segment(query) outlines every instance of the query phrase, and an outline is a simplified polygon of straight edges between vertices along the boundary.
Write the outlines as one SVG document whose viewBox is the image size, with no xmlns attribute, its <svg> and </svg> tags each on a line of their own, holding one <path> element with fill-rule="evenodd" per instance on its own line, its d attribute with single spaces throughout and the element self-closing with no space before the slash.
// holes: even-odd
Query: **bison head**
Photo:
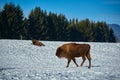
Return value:
<svg viewBox="0 0 120 80">
<path fill-rule="evenodd" d="M 32 40 L 32 43 L 35 44 L 36 44 L 37 40 Z"/>
<path fill-rule="evenodd" d="M 57 47 L 56 56 L 60 58 L 62 57 L 62 50 L 60 46 L 58 49 Z"/>
</svg>

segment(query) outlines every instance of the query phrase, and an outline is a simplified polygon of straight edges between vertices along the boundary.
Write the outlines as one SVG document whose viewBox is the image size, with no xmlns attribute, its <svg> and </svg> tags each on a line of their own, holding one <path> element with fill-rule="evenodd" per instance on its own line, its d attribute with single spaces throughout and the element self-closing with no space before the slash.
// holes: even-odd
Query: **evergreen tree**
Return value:
<svg viewBox="0 0 120 80">
<path fill-rule="evenodd" d="M 0 9 L 0 40 L 2 37 L 2 22 L 3 24 L 2 19 L 2 11 Z"/>
<path fill-rule="evenodd" d="M 68 22 L 64 15 L 60 14 L 60 16 L 59 14 L 57 18 L 58 24 L 57 28 L 56 26 L 57 39 L 58 40 L 63 40 L 63 41 L 67 39 L 67 38 L 66 34 L 67 36 L 66 32 L 67 30 L 66 29 L 68 25 Z"/>
<path fill-rule="evenodd" d="M 29 27 L 28 26 L 28 19 L 26 18 L 24 18 L 22 26 L 23 26 L 23 29 L 21 29 L 21 35 L 19 35 L 23 38 L 21 39 L 29 39 L 28 32 Z"/>
<path fill-rule="evenodd" d="M 48 30 L 52 33 L 49 33 L 50 35 L 51 40 L 57 40 L 58 35 L 57 37 L 58 34 L 57 33 L 58 22 L 57 18 L 57 14 L 55 14 L 51 12 L 50 11 L 48 18 L 48 25 L 50 30 Z"/>
<path fill-rule="evenodd" d="M 109 34 L 109 42 L 116 42 L 116 38 L 115 38 L 113 29 L 111 28 L 110 27 Z"/>
<path fill-rule="evenodd" d="M 2 29 L 3 32 L 2 33 L 2 38 L 6 38 L 5 39 L 7 38 L 12 39 L 20 39 L 20 34 L 21 34 L 19 30 L 20 28 L 21 30 L 22 26 L 23 13 L 20 7 L 19 6 L 15 6 L 15 5 L 11 3 L 9 4 L 5 4 L 4 8 L 2 12 L 2 22 L 3 20 Z"/>
<path fill-rule="evenodd" d="M 51 12 L 50 11 L 48 15 L 47 12 L 40 9 L 42 8 L 38 7 L 37 7 L 30 12 L 28 19 L 26 18 L 23 19 L 23 12 L 19 5 L 15 6 L 14 4 L 10 3 L 5 5 L 3 9 L 4 10 L 0 10 L 0 38 L 3 39 L 36 39 L 47 40 L 72 41 L 87 41 L 104 42 L 116 42 L 116 39 L 113 31 L 112 28 L 108 28 L 107 23 L 105 22 L 92 22 L 88 19 L 82 20 L 83 21 L 78 21 L 78 19 L 71 19 L 68 21 L 66 17 L 62 14 L 56 14 Z"/>
<path fill-rule="evenodd" d="M 29 16 L 29 20 L 28 18 L 29 22 L 29 36 L 31 36 L 31 39 L 45 39 L 45 37 L 46 33 L 45 33 L 47 29 L 46 26 L 47 28 L 47 16 L 46 12 L 44 12 L 39 8 L 41 7 L 37 7 L 33 10 L 32 10 Z"/>
</svg>

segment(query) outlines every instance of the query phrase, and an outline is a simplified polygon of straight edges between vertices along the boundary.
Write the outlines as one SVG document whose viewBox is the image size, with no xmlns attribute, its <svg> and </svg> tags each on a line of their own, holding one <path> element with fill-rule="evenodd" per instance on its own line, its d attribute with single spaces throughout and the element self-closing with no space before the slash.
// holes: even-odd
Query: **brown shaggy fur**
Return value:
<svg viewBox="0 0 120 80">
<path fill-rule="evenodd" d="M 40 42 L 37 40 L 32 40 L 32 44 L 34 45 L 41 46 L 46 46 L 41 42 Z"/>
<path fill-rule="evenodd" d="M 90 45 L 88 44 L 81 44 L 71 43 L 67 43 L 69 44 L 65 44 L 57 48 L 56 55 L 57 57 L 62 58 L 60 57 L 65 57 L 68 61 L 67 66 L 65 67 L 69 67 L 69 63 L 70 63 L 72 59 L 73 61 L 76 65 L 78 68 L 78 64 L 76 62 L 75 57 L 82 57 L 83 60 L 81 64 L 82 67 L 84 62 L 85 62 L 87 56 L 88 62 L 89 60 L 89 64 L 88 68 L 92 67 L 91 66 L 91 62 L 90 49 Z"/>
</svg>

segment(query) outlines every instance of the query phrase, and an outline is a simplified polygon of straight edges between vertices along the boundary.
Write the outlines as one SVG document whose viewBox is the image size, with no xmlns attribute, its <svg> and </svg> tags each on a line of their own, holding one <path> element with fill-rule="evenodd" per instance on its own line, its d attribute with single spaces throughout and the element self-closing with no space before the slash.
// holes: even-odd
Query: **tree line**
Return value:
<svg viewBox="0 0 120 80">
<path fill-rule="evenodd" d="M 29 18 L 24 17 L 23 11 L 19 5 L 15 6 L 13 3 L 9 3 L 4 5 L 3 9 L 0 10 L 0 39 L 23 39 L 27 40 L 31 39 L 46 40 L 63 41 L 73 41 L 98 42 L 116 42 L 116 37 L 115 39 L 114 30 L 113 32 L 112 28 L 109 28 L 106 22 L 100 21 L 97 22 L 91 21 L 88 19 L 83 20 L 79 21 L 78 19 L 74 19 L 74 18 L 69 20 L 64 16 L 66 15 L 60 14 L 56 14 L 51 12 L 47 13 L 46 11 L 41 9 L 40 7 L 35 7 L 37 8 L 32 9 L 28 17 Z"/>
</svg>

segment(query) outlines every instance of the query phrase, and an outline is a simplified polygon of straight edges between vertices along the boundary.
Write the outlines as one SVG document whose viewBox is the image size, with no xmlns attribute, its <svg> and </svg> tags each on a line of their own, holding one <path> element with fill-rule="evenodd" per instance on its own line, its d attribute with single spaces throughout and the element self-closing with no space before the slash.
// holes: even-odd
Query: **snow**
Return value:
<svg viewBox="0 0 120 80">
<path fill-rule="evenodd" d="M 119 80 L 120 78 L 120 63 L 119 65 L 120 59 L 120 43 L 100 43 L 86 42 L 91 45 L 91 49 L 92 65 L 91 69 L 88 69 L 88 60 L 86 60 L 82 67 L 76 67 L 76 66 L 72 61 L 70 64 L 69 68 L 66 68 L 67 62 L 67 60 L 63 58 L 64 59 L 59 59 L 59 58 L 55 56 L 55 54 L 57 47 L 61 46 L 62 44 L 69 43 L 69 42 L 48 41 L 41 41 L 46 45 L 41 47 L 40 47 L 32 45 L 30 40 L 7 40 L 1 39 L 0 42 L 0 80 Z M 76 58 L 77 62 L 80 66 L 80 64 L 82 61 L 82 59 L 80 58 Z M 79 43 L 86 43 L 84 42 L 76 42 Z"/>
</svg>

